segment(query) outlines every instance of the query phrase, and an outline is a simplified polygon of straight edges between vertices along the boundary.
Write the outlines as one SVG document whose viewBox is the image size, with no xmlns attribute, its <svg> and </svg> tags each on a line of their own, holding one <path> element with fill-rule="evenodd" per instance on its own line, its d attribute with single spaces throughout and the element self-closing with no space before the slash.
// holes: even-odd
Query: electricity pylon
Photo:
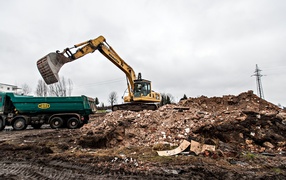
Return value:
<svg viewBox="0 0 286 180">
<path fill-rule="evenodd" d="M 264 99 L 264 95 L 262 85 L 261 78 L 263 75 L 262 76 L 260 72 L 262 71 L 258 68 L 258 66 L 256 63 L 256 68 L 254 73 L 255 74 L 251 76 L 256 76 L 257 91 L 259 95 L 260 98 Z"/>
</svg>

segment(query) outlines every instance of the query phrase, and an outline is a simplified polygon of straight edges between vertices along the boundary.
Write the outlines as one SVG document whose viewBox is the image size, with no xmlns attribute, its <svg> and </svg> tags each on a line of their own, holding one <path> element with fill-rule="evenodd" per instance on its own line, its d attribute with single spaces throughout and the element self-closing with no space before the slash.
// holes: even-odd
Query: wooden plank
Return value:
<svg viewBox="0 0 286 180">
<path fill-rule="evenodd" d="M 170 156 L 178 154 L 185 150 L 188 146 L 190 146 L 191 143 L 189 141 L 185 140 L 178 146 L 178 147 L 172 150 L 158 151 L 157 152 L 159 156 Z"/>
</svg>

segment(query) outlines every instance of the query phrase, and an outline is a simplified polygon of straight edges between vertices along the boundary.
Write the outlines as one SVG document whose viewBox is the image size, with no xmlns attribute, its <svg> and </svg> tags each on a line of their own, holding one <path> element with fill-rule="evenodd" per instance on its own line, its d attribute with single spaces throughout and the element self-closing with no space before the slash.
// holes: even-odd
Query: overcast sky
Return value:
<svg viewBox="0 0 286 180">
<path fill-rule="evenodd" d="M 197 97 L 202 95 L 210 97 L 228 95 L 237 95 L 252 89 L 257 95 L 256 79 L 253 75 L 257 64 L 262 71 L 262 83 L 265 99 L 277 105 L 279 103 L 286 107 L 286 80 L 286 56 L 286 0 L 280 0 L 135 0 L 29 0 L 2 0 L 0 8 L 0 39 L 1 83 L 16 85 L 20 87 L 24 84 L 28 84 L 32 90 L 31 95 L 35 92 L 38 80 L 42 79 L 36 67 L 36 61 L 49 53 L 66 48 L 87 40 L 103 35 L 107 41 L 128 64 L 132 66 L 136 73 L 141 72 L 144 79 L 152 80 L 153 90 L 162 93 L 170 93 L 177 101 L 185 94 L 189 97 Z M 73 83 L 73 95 L 85 95 L 93 97 L 98 97 L 100 102 L 107 104 L 108 95 L 113 91 L 117 92 L 119 98 L 118 103 L 122 102 L 121 97 L 127 88 L 124 74 L 98 51 L 61 67 L 60 76 L 71 79 Z"/>
</svg>

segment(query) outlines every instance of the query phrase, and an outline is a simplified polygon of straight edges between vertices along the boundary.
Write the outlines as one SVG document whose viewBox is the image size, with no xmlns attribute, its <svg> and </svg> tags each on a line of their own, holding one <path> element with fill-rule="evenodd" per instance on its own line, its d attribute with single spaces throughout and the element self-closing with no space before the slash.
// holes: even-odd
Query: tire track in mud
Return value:
<svg viewBox="0 0 286 180">
<path fill-rule="evenodd" d="M 100 170 L 92 166 L 86 165 L 77 165 L 61 161 L 56 160 L 46 163 L 39 163 L 23 161 L 18 162 L 14 161 L 0 161 L 0 179 L 15 180 L 13 179 L 30 180 L 39 180 L 37 179 L 46 180 L 76 180 L 80 179 L 84 180 L 105 179 L 103 180 L 124 179 L 176 179 L 179 177 L 175 175 L 165 174 L 166 175 L 158 174 L 150 174 L 146 171 L 144 174 L 140 173 L 116 172 L 114 170 L 109 172 Z"/>
<path fill-rule="evenodd" d="M 7 126 L 4 130 L 0 131 L 0 137 L 2 142 L 4 141 L 8 141 L 15 140 L 27 135 L 36 135 L 46 133 L 52 132 L 56 132 L 57 131 L 56 129 L 52 129 L 49 127 L 45 125 L 40 129 L 27 128 L 26 130 L 20 131 L 16 131 L 11 128 L 7 128 Z"/>
<path fill-rule="evenodd" d="M 0 179 L 23 179 L 36 180 L 40 179 L 45 180 L 63 180 L 67 179 L 71 180 L 76 179 L 86 179 L 86 180 L 98 178 L 102 178 L 106 179 L 106 176 L 94 174 L 92 176 L 91 171 L 93 169 L 68 164 L 64 162 L 57 162 L 53 161 L 53 162 L 47 165 L 42 165 L 37 163 L 17 162 L 5 161 L 7 162 L 0 162 Z"/>
<path fill-rule="evenodd" d="M 1 166 L 0 173 L 0 178 L 10 179 L 8 178 L 15 179 L 13 178 L 22 179 L 32 179 L 30 180 L 37 179 L 41 179 L 45 180 L 46 179 L 50 179 L 48 174 L 41 170 L 42 167 L 40 166 L 34 166 L 30 164 L 24 163 L 17 163 L 5 162 L 1 162 L 0 165 Z"/>
</svg>

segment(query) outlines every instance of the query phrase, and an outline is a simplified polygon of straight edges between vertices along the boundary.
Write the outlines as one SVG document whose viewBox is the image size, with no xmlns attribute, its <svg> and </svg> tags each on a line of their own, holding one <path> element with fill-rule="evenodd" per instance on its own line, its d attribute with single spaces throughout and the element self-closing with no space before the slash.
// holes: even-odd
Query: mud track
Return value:
<svg viewBox="0 0 286 180">
<path fill-rule="evenodd" d="M 16 180 L 17 179 L 56 179 L 63 180 L 68 179 L 70 180 L 77 179 L 158 179 L 257 179 L 261 178 L 282 179 L 285 177 L 285 172 L 286 166 L 284 157 L 258 157 L 254 159 L 221 159 L 223 158 L 215 159 L 208 157 L 196 156 L 158 157 L 152 149 L 138 147 L 102 149 L 84 149 L 76 143 L 81 137 L 81 129 L 73 130 L 63 129 L 57 130 L 46 128 L 48 129 L 19 131 L 4 131 L 0 132 L 1 141 L 0 146 L 2 156 L 0 158 L 0 179 Z"/>
<path fill-rule="evenodd" d="M 46 128 L 38 130 L 28 129 L 24 131 L 15 131 L 8 129 L 0 132 L 0 147 L 2 156 L 0 158 L 0 179 L 16 180 L 21 179 L 25 180 L 36 179 L 53 179 L 63 180 L 67 179 L 71 180 L 86 179 L 140 179 L 144 178 L 153 179 L 159 179 L 163 178 L 174 179 L 178 179 L 173 173 L 156 174 L 145 172 L 132 172 L 127 169 L 116 166 L 112 161 L 114 158 L 114 154 L 98 158 L 91 156 L 87 153 L 77 152 L 78 146 L 74 143 L 80 136 L 80 130 L 71 130 L 63 129 L 57 130 Z M 77 153 L 81 154 L 77 157 Z M 104 166 L 100 165 L 104 162 Z"/>
</svg>

